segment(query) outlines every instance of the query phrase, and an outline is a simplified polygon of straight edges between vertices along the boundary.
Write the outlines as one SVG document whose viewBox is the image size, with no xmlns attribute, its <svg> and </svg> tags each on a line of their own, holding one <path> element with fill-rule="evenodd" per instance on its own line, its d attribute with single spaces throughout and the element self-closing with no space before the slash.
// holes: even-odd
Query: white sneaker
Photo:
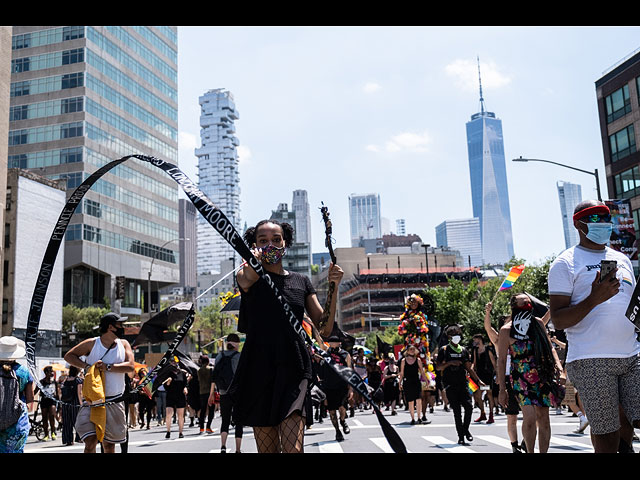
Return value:
<svg viewBox="0 0 640 480">
<path fill-rule="evenodd" d="M 574 431 L 574 433 L 583 433 L 589 424 L 589 421 L 585 415 L 582 415 L 578 418 L 580 418 L 580 423 L 579 428 Z"/>
</svg>

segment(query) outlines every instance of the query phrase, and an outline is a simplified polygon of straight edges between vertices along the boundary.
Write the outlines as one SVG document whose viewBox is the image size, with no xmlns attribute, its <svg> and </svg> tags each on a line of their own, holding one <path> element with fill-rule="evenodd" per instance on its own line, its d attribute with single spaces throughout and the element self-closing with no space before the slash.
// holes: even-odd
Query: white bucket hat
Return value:
<svg viewBox="0 0 640 480">
<path fill-rule="evenodd" d="M 26 353 L 25 342 L 13 336 L 4 336 L 0 338 L 0 360 L 16 360 L 24 357 Z"/>
</svg>

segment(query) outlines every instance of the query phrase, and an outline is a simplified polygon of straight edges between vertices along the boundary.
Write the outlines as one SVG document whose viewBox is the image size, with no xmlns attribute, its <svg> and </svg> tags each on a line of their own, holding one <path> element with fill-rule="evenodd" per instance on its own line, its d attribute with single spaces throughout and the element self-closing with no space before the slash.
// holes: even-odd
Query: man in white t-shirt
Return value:
<svg viewBox="0 0 640 480">
<path fill-rule="evenodd" d="M 633 268 L 627 256 L 606 246 L 611 234 L 612 226 L 609 209 L 603 202 L 588 200 L 579 203 L 574 212 L 573 220 L 580 237 L 579 244 L 562 252 L 551 265 L 548 277 L 551 317 L 555 328 L 565 330 L 568 343 L 566 363 L 568 376 L 579 392 L 591 427 L 592 442 L 596 452 L 616 452 L 623 441 L 630 448 L 633 435 L 633 426 L 640 429 L 640 370 L 639 359 L 640 347 L 634 325 L 625 316 L 635 285 Z M 616 260 L 617 267 L 602 277 L 600 271 L 602 260 Z"/>
</svg>

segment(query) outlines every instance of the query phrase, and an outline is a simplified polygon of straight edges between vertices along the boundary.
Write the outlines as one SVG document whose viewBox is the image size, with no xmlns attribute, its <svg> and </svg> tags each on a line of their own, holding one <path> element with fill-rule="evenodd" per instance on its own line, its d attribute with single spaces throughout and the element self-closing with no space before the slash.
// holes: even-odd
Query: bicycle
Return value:
<svg viewBox="0 0 640 480">
<path fill-rule="evenodd" d="M 34 410 L 33 417 L 30 421 L 30 428 L 29 435 L 35 435 L 38 440 L 41 441 L 43 440 L 45 436 L 44 427 L 41 420 L 37 420 L 37 416 L 39 409 L 40 402 L 39 400 Z"/>
</svg>

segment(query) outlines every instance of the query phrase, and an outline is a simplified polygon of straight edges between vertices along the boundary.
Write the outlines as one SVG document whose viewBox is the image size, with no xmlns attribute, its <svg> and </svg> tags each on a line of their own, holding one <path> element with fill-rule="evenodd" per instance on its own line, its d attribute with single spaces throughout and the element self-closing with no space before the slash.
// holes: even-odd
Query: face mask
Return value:
<svg viewBox="0 0 640 480">
<path fill-rule="evenodd" d="M 261 257 L 265 263 L 270 264 L 276 264 L 281 261 L 285 254 L 285 247 L 276 247 L 271 244 L 261 249 Z"/>
<path fill-rule="evenodd" d="M 461 336 L 459 335 L 455 335 L 451 337 L 451 343 L 453 343 L 455 345 L 459 344 L 459 343 L 461 340 Z"/>
<path fill-rule="evenodd" d="M 114 334 L 119 338 L 123 338 L 124 336 L 125 331 L 124 327 L 118 327 L 114 326 L 115 330 Z"/>
<path fill-rule="evenodd" d="M 588 233 L 586 234 L 586 238 L 597 244 L 602 245 L 606 244 L 610 239 L 612 231 L 612 223 L 586 223 L 588 229 Z"/>
</svg>

